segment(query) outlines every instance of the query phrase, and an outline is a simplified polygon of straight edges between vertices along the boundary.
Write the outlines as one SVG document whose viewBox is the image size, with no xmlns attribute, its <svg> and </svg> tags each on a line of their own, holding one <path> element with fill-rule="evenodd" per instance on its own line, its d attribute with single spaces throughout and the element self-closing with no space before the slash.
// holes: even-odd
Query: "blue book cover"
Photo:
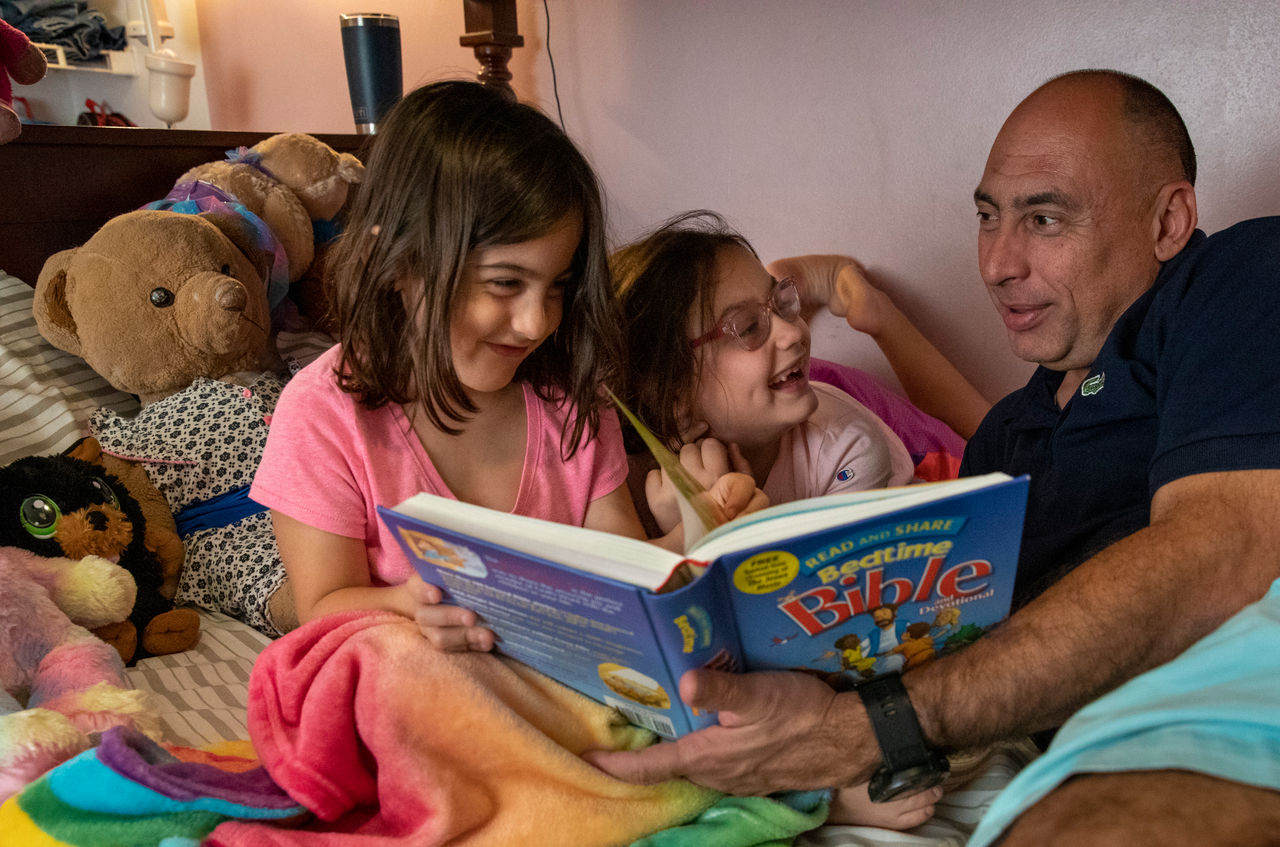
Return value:
<svg viewBox="0 0 1280 847">
<path fill-rule="evenodd" d="M 671 738 L 715 722 L 714 715 L 694 712 L 679 701 L 678 679 L 689 668 L 712 667 L 724 670 L 795 669 L 815 674 L 839 688 L 890 670 L 905 670 L 968 644 L 1008 615 L 1021 537 L 1028 479 L 995 474 L 976 478 L 832 496 L 786 504 L 741 517 L 705 535 L 683 557 L 644 542 L 510 514 L 424 494 L 379 511 L 424 579 L 443 588 L 448 601 L 474 609 L 498 636 L 498 649 L 596 700 L 619 709 L 631 722 Z"/>
</svg>

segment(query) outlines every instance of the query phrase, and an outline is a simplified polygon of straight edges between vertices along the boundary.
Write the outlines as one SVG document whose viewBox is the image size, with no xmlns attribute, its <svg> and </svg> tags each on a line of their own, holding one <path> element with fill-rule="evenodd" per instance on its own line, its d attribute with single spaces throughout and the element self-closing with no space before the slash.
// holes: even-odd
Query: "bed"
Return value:
<svg viewBox="0 0 1280 847">
<path fill-rule="evenodd" d="M 51 346 L 37 332 L 31 312 L 34 284 L 45 257 L 83 242 L 109 218 L 165 194 L 175 175 L 198 163 L 220 159 L 226 149 L 256 143 L 267 134 L 106 128 L 27 126 L 18 140 L 0 147 L 0 168 L 9 184 L 0 205 L 0 465 L 22 456 L 62 451 L 84 434 L 87 418 L 96 408 L 107 407 L 127 416 L 139 408 L 136 398 L 116 391 L 81 360 Z M 128 683 L 149 693 L 167 741 L 175 745 L 203 748 L 250 738 L 246 722 L 247 687 L 251 668 L 271 639 L 249 626 L 221 613 L 200 610 L 202 632 L 197 646 L 181 653 L 145 658 L 127 670 Z M 856 827 L 823 827 L 800 838 L 802 845 L 962 845 L 992 796 L 1032 754 L 1031 749 L 1013 747 L 971 764 L 969 780 L 948 794 L 934 820 L 909 834 Z M 278 345 L 284 358 L 302 364 L 320 354 L 332 341 L 319 332 L 281 333 Z M 364 137 L 324 134 L 319 138 L 338 150 L 360 154 Z"/>
</svg>

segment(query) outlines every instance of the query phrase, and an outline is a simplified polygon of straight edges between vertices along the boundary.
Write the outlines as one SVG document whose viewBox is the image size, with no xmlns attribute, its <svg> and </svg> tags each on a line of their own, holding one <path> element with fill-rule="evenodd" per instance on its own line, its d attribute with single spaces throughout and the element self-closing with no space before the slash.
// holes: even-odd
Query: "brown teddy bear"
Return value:
<svg viewBox="0 0 1280 847">
<path fill-rule="evenodd" d="M 312 265 L 317 244 L 328 240 L 329 233 L 315 226 L 333 220 L 345 204 L 352 184 L 361 182 L 364 170 L 362 163 L 353 155 L 336 151 L 311 135 L 299 132 L 273 135 L 251 148 L 243 147 L 228 151 L 226 160 L 201 164 L 178 177 L 176 190 L 179 198 L 185 197 L 192 184 L 203 184 L 223 191 L 265 222 L 282 247 L 288 262 L 287 278 L 291 284 L 303 278 Z"/>
<path fill-rule="evenodd" d="M 195 215 L 166 211 L 138 210 L 112 218 L 82 246 L 57 253 L 47 260 L 38 277 L 33 311 L 39 331 L 52 345 L 81 357 L 114 388 L 136 395 L 145 404 L 186 388 L 197 377 L 218 378 L 241 371 L 259 371 L 279 366 L 270 337 L 270 316 L 263 270 L 270 260 L 241 216 L 218 211 Z"/>
<path fill-rule="evenodd" d="M 103 432 L 95 432 L 107 454 L 139 462 L 175 517 L 196 502 L 246 485 L 261 451 L 271 407 L 285 378 L 270 335 L 263 252 L 239 216 L 219 211 L 193 215 L 143 209 L 113 218 L 82 246 L 51 256 L 39 276 L 33 308 L 39 332 L 55 346 L 80 356 L 117 389 L 140 396 L 144 411 L 132 419 L 102 420 Z M 187 547 L 173 600 L 227 612 L 272 633 L 294 626 L 292 603 L 268 518 L 264 513 L 221 528 L 179 533 Z M 213 426 L 243 425 L 243 429 L 212 434 L 205 430 L 201 444 L 171 443 L 192 430 L 213 394 L 228 406 L 208 416 Z M 252 557 L 252 573 L 230 574 L 226 561 Z M 208 534 L 221 533 L 216 544 Z"/>
<path fill-rule="evenodd" d="M 106 454 L 138 461 L 171 510 L 186 548 L 175 600 L 225 612 L 273 635 L 297 626 L 291 594 L 275 544 L 269 514 L 244 496 L 261 454 L 274 405 L 286 378 L 273 338 L 271 316 L 284 286 L 312 261 L 314 246 L 309 241 L 313 223 L 338 216 L 353 184 L 362 178 L 363 166 L 350 154 L 339 154 L 308 134 L 287 134 L 268 138 L 254 148 L 231 151 L 227 162 L 201 166 L 180 177 L 179 184 L 193 184 L 153 207 L 116 216 L 82 246 L 50 256 L 39 276 L 33 310 L 40 333 L 55 346 L 80 356 L 115 388 L 139 396 L 143 412 L 128 420 L 101 409 L 89 424 Z M 281 256 L 290 253 L 286 280 L 281 273 Z"/>
</svg>

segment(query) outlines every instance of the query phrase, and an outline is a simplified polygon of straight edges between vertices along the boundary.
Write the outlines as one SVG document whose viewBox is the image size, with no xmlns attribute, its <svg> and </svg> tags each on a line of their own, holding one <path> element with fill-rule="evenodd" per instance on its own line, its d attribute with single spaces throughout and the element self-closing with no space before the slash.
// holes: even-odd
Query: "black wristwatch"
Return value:
<svg viewBox="0 0 1280 847">
<path fill-rule="evenodd" d="M 873 774 L 868 789 L 872 802 L 885 802 L 914 794 L 940 784 L 949 772 L 949 764 L 945 755 L 931 747 L 926 740 L 899 674 L 894 672 L 860 683 L 856 688 L 864 705 L 883 756 L 883 765 Z"/>
</svg>

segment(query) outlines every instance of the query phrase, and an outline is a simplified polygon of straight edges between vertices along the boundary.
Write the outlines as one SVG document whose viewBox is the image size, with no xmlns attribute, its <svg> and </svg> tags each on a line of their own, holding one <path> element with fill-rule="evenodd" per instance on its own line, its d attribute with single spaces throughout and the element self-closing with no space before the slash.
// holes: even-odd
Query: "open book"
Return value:
<svg viewBox="0 0 1280 847">
<path fill-rule="evenodd" d="M 916 664 L 970 642 L 1008 614 L 1025 510 L 1027 478 L 993 474 L 958 480 L 821 497 L 780 505 L 737 518 L 705 534 L 682 556 L 639 540 L 497 511 L 428 494 L 415 495 L 393 509 L 378 509 L 425 580 L 442 587 L 448 601 L 473 609 L 498 634 L 498 649 L 587 695 L 619 709 L 633 723 L 672 738 L 714 722 L 714 716 L 687 708 L 678 698 L 677 682 L 686 669 L 708 666 L 727 670 L 800 669 L 840 685 Z"/>
</svg>

